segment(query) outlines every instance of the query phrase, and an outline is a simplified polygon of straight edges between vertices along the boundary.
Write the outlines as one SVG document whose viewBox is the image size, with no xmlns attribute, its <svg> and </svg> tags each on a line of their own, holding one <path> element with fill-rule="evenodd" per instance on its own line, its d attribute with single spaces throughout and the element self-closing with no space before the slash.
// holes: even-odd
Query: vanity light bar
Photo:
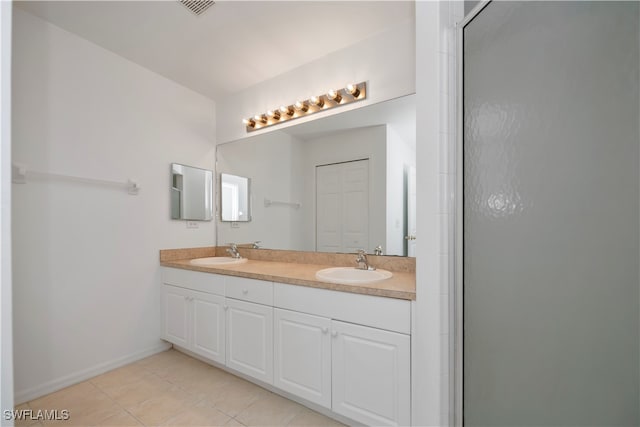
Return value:
<svg viewBox="0 0 640 427">
<path fill-rule="evenodd" d="M 278 124 L 319 112 L 366 99 L 366 82 L 362 82 L 355 84 L 349 84 L 345 88 L 337 89 L 331 89 L 325 94 L 313 96 L 306 100 L 300 100 L 290 105 L 283 105 L 267 112 L 258 114 L 250 118 L 246 118 L 242 120 L 247 132 L 252 132 L 270 126 Z"/>
</svg>

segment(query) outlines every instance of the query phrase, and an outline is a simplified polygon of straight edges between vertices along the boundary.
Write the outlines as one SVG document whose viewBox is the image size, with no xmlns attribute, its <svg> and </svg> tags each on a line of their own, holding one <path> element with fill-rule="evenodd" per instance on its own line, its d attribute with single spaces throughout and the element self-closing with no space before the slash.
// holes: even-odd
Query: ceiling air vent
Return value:
<svg viewBox="0 0 640 427">
<path fill-rule="evenodd" d="M 213 0 L 180 0 L 180 3 L 183 5 L 193 13 L 198 16 L 202 14 L 215 3 Z"/>
</svg>

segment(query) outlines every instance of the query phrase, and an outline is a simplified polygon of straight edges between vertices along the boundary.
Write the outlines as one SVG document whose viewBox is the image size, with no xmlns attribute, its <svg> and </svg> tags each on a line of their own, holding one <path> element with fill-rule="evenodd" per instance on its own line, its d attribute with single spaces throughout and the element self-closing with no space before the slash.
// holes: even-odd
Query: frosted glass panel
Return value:
<svg viewBox="0 0 640 427">
<path fill-rule="evenodd" d="M 640 183 L 639 168 L 639 8 L 637 2 L 492 2 L 464 29 L 464 421 L 466 425 L 640 425 L 639 290 Z"/>
</svg>

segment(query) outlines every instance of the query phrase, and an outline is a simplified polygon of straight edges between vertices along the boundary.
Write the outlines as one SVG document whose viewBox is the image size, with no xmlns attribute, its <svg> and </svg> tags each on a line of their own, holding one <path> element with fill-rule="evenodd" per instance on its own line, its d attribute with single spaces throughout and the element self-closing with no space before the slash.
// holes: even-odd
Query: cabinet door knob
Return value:
<svg viewBox="0 0 640 427">
<path fill-rule="evenodd" d="M 331 337 L 337 337 L 338 333 L 337 331 L 332 331 L 331 335 L 333 336 Z"/>
<path fill-rule="evenodd" d="M 328 332 L 328 328 L 324 327 L 326 328 L 322 328 L 322 332 L 323 334 L 327 334 Z"/>
<path fill-rule="evenodd" d="M 246 295 L 247 293 L 248 295 L 248 290 L 247 289 L 243 289 L 242 292 L 242 293 Z"/>
</svg>

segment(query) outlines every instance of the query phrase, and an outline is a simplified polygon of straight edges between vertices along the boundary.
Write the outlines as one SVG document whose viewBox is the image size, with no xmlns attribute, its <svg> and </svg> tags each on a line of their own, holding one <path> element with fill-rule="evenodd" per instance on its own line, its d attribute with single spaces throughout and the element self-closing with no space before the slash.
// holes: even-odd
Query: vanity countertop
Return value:
<svg viewBox="0 0 640 427">
<path fill-rule="evenodd" d="M 362 294 L 410 300 L 415 300 L 416 296 L 415 287 L 415 273 L 411 272 L 394 271 L 391 278 L 379 282 L 355 284 L 338 284 L 319 281 L 315 275 L 317 271 L 326 268 L 335 267 L 335 265 L 324 265 L 248 259 L 246 263 L 230 265 L 221 265 L 213 267 L 192 265 L 189 259 L 180 259 L 178 260 L 161 260 L 161 266 L 249 278 L 311 287 Z"/>
</svg>

